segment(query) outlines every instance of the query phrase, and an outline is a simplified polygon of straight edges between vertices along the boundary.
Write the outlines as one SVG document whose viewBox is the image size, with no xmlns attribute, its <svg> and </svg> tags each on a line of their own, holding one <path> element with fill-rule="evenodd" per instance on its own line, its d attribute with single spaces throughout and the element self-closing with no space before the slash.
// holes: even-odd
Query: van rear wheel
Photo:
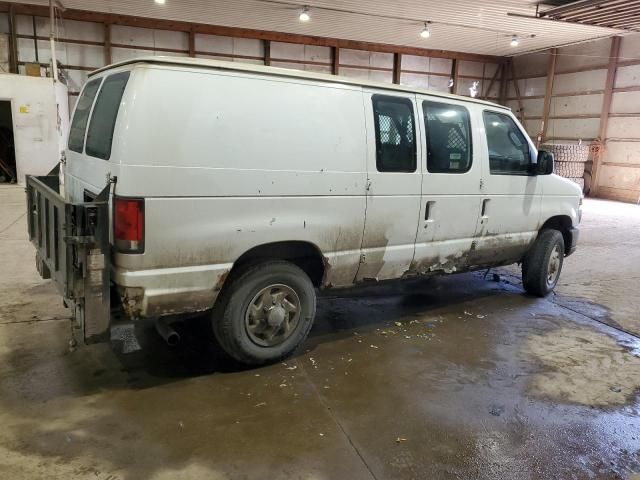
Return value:
<svg viewBox="0 0 640 480">
<path fill-rule="evenodd" d="M 550 229 L 546 229 L 540 233 L 524 259 L 522 266 L 522 277 L 524 289 L 529 293 L 537 296 L 544 297 L 554 289 L 557 284 L 563 264 L 564 254 L 565 248 L 563 236 L 558 230 Z"/>
<path fill-rule="evenodd" d="M 248 267 L 233 278 L 212 315 L 212 328 L 216 339 L 224 352 L 239 362 L 250 365 L 256 365 L 275 362 L 289 356 L 302 343 L 309 333 L 315 316 L 316 304 L 316 297 L 313 285 L 307 274 L 294 264 L 283 261 L 270 261 Z"/>
</svg>

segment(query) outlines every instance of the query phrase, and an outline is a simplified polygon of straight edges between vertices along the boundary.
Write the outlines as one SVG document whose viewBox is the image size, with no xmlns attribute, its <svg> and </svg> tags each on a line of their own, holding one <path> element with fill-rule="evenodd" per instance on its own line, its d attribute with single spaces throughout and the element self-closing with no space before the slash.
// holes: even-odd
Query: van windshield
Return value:
<svg viewBox="0 0 640 480">
<path fill-rule="evenodd" d="M 110 156 L 115 125 L 116 120 L 121 101 L 130 73 L 131 72 L 122 72 L 110 76 L 105 79 L 99 93 L 92 113 L 86 140 L 86 154 L 95 157 L 108 160 Z"/>
</svg>

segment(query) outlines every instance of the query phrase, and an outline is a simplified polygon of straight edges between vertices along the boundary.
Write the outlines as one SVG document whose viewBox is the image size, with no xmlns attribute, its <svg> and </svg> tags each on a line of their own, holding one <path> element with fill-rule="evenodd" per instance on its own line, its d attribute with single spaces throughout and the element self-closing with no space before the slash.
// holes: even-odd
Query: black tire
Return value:
<svg viewBox="0 0 640 480">
<path fill-rule="evenodd" d="M 522 277 L 524 289 L 529 293 L 536 296 L 543 297 L 550 293 L 556 286 L 562 267 L 563 263 L 565 248 L 563 236 L 558 230 L 548 229 L 544 229 L 539 235 L 527 253 L 523 261 L 522 268 Z M 554 251 L 558 253 L 557 260 L 557 265 Z M 552 255 L 554 255 L 554 261 L 551 262 Z M 553 273 L 553 280 L 550 279 Z"/>
<path fill-rule="evenodd" d="M 231 284 L 225 287 L 222 297 L 214 309 L 211 320 L 212 329 L 216 340 L 225 353 L 234 359 L 246 365 L 258 365 L 276 362 L 292 354 L 297 347 L 305 340 L 311 328 L 315 316 L 316 306 L 316 296 L 313 284 L 306 273 L 296 265 L 283 261 L 269 261 L 250 266 L 230 278 Z M 263 339 L 257 338 L 261 333 L 250 332 L 252 327 L 246 322 L 251 322 L 249 308 L 260 292 L 267 291 L 272 286 L 278 294 L 277 288 L 289 288 L 285 301 L 292 295 L 294 299 L 288 304 L 298 303 L 296 322 L 289 332 L 285 332 L 283 325 L 288 324 L 287 320 L 279 327 L 269 325 L 269 315 L 265 314 L 264 324 L 268 330 L 277 330 L 283 338 L 282 342 L 274 345 L 258 344 Z M 292 318 L 289 313 L 284 313 L 286 318 Z M 271 309 L 279 306 L 274 304 Z"/>
</svg>

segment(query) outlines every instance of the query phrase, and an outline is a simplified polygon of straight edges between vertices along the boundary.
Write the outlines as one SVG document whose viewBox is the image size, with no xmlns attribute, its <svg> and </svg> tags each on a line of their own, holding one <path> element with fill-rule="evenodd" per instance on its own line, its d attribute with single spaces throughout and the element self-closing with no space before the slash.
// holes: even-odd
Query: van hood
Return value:
<svg viewBox="0 0 640 480">
<path fill-rule="evenodd" d="M 544 195 L 573 196 L 580 199 L 583 195 L 582 189 L 574 182 L 568 179 L 555 174 L 548 175 L 548 180 L 545 184 L 544 189 Z"/>
</svg>

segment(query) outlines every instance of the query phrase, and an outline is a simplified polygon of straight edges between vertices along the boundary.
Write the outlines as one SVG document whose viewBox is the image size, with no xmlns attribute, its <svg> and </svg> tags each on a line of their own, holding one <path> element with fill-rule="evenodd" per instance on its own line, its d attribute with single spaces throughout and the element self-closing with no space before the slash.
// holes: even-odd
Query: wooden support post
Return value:
<svg viewBox="0 0 640 480">
<path fill-rule="evenodd" d="M 393 59 L 393 73 L 392 80 L 394 84 L 400 84 L 401 64 L 402 58 L 402 54 L 400 53 L 395 53 Z"/>
<path fill-rule="evenodd" d="M 455 94 L 457 89 L 458 75 L 458 60 L 454 58 L 452 62 L 452 67 L 451 74 L 452 84 L 449 88 L 450 93 Z"/>
<path fill-rule="evenodd" d="M 36 17 L 32 15 L 32 22 L 33 40 L 34 44 L 35 60 L 36 63 L 39 63 L 39 59 L 38 42 L 37 36 Z"/>
<path fill-rule="evenodd" d="M 489 94 L 490 91 L 494 84 L 498 74 L 501 71 L 500 66 L 498 66 L 494 74 L 491 79 L 489 84 L 485 92 L 480 98 L 486 98 Z"/>
<path fill-rule="evenodd" d="M 515 70 L 514 62 L 510 60 L 510 68 L 511 78 L 513 82 L 515 91 L 517 97 L 519 112 L 518 117 L 521 122 L 524 126 L 524 107 L 523 105 L 518 82 L 516 77 Z"/>
<path fill-rule="evenodd" d="M 111 39 L 111 24 L 107 23 L 104 23 L 104 57 L 105 65 L 110 65 L 112 62 Z"/>
<path fill-rule="evenodd" d="M 506 106 L 506 101 L 508 88 L 507 71 L 507 65 L 508 61 L 501 64 L 501 76 L 499 98 L 499 103 Z"/>
<path fill-rule="evenodd" d="M 332 47 L 332 74 L 335 75 L 339 75 L 340 55 L 340 51 L 339 47 Z"/>
<path fill-rule="evenodd" d="M 8 9 L 9 33 L 9 67 L 11 73 L 18 73 L 18 60 L 17 37 L 16 21 L 15 6 L 13 3 L 10 3 Z"/>
<path fill-rule="evenodd" d="M 269 40 L 264 40 L 263 42 L 264 56 L 264 65 L 266 66 L 270 66 L 271 64 L 271 51 L 270 49 L 271 45 L 271 41 Z"/>
<path fill-rule="evenodd" d="M 542 122 L 539 134 L 537 138 L 537 148 L 543 143 L 546 136 L 551 103 L 553 86 L 555 74 L 557 55 L 558 48 L 551 49 L 547 73 Z"/>
<path fill-rule="evenodd" d="M 188 43 L 189 57 L 195 57 L 195 34 L 192 28 L 188 33 Z"/>
<path fill-rule="evenodd" d="M 608 123 L 614 87 L 621 41 L 621 36 L 612 37 L 606 80 L 600 117 L 599 134 L 599 139 L 601 144 L 600 151 L 594 158 L 592 169 L 591 196 L 597 196 L 600 170 L 603 155 L 606 150 L 606 140 Z"/>
</svg>

